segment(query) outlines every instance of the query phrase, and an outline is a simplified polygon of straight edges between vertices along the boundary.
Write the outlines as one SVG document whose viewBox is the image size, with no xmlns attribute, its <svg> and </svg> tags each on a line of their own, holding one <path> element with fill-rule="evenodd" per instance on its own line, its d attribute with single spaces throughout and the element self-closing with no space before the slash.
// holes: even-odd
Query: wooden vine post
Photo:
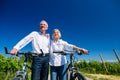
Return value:
<svg viewBox="0 0 120 80">
<path fill-rule="evenodd" d="M 109 73 L 106 66 L 102 56 L 100 53 L 100 58 L 103 64 L 103 68 L 104 67 L 107 74 Z"/>
<path fill-rule="evenodd" d="M 120 59 L 118 55 L 118 54 L 114 48 L 113 50 L 118 61 L 120 64 Z"/>
</svg>

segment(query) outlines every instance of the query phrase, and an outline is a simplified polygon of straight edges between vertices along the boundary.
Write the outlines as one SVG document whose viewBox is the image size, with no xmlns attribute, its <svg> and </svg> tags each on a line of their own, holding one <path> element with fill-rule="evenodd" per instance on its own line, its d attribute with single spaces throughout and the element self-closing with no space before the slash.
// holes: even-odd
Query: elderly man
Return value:
<svg viewBox="0 0 120 80">
<path fill-rule="evenodd" d="M 48 71 L 49 55 L 49 37 L 46 33 L 46 31 L 48 28 L 48 23 L 44 20 L 43 19 L 40 23 L 40 32 L 34 31 L 32 32 L 24 38 L 17 43 L 10 52 L 12 54 L 17 54 L 17 50 L 18 51 L 29 43 L 32 42 L 33 53 L 37 53 L 40 55 L 36 56 L 33 56 L 32 71 L 32 79 L 30 80 L 48 80 Z"/>
</svg>

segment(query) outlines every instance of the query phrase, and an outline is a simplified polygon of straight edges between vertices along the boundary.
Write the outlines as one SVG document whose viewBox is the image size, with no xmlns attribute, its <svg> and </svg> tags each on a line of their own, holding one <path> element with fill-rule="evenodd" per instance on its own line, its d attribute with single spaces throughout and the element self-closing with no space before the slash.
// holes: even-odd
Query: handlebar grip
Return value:
<svg viewBox="0 0 120 80">
<path fill-rule="evenodd" d="M 5 54 L 10 54 L 8 51 L 7 47 L 4 47 L 4 50 L 5 50 Z M 11 54 L 11 55 L 14 55 L 14 54 Z M 17 54 L 15 54 L 17 56 Z"/>
<path fill-rule="evenodd" d="M 6 55 L 7 54 L 9 54 L 8 51 L 7 47 L 4 47 Z"/>
</svg>

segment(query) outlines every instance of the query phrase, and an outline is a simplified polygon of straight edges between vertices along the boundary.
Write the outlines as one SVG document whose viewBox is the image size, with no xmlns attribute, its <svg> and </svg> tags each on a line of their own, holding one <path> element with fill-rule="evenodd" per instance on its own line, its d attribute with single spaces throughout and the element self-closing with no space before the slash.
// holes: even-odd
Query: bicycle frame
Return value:
<svg viewBox="0 0 120 80">
<path fill-rule="evenodd" d="M 64 55 L 69 54 L 70 58 L 70 60 L 68 61 L 70 61 L 67 68 L 65 72 L 67 72 L 67 80 L 76 80 L 75 78 L 77 78 L 77 80 L 87 80 L 86 79 L 81 73 L 80 74 L 77 68 L 75 67 L 74 66 L 73 57 L 74 53 L 77 53 L 80 55 L 84 54 L 80 52 L 78 53 L 78 51 L 76 52 L 67 52 L 61 51 L 59 52 L 52 52 L 55 53 L 60 53 L 58 54 Z"/>
<path fill-rule="evenodd" d="M 23 65 L 22 70 L 16 72 L 16 77 L 20 76 L 24 79 L 28 78 L 28 73 L 26 69 L 26 68 L 30 68 L 30 69 L 32 68 L 27 65 L 28 58 L 28 54 L 27 53 L 23 55 L 25 56 L 25 57 Z"/>
<path fill-rule="evenodd" d="M 77 67 L 76 69 L 73 64 L 74 64 L 73 61 L 73 54 L 70 54 L 70 61 L 68 65 L 67 72 L 67 76 L 68 74 L 67 79 L 68 80 L 72 80 L 70 79 L 74 76 L 73 73 L 77 71 Z"/>
<path fill-rule="evenodd" d="M 11 80 L 19 80 L 17 79 L 22 80 L 28 80 L 28 73 L 26 69 L 26 68 L 30 68 L 31 70 L 31 67 L 27 65 L 28 57 L 28 55 L 32 55 L 34 53 L 26 52 L 27 53 L 23 52 L 19 53 L 19 51 L 17 55 L 24 55 L 25 57 L 23 65 L 22 70 L 17 71 L 15 77 Z M 8 54 L 10 54 L 5 46 L 4 50 L 5 48 L 5 53 Z M 36 54 L 35 52 L 34 54 Z"/>
</svg>

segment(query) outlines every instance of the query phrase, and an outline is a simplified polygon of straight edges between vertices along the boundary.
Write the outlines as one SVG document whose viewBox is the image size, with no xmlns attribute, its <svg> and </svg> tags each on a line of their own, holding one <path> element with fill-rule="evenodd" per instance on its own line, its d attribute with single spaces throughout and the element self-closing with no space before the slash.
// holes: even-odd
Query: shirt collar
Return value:
<svg viewBox="0 0 120 80">
<path fill-rule="evenodd" d="M 54 39 L 53 40 L 54 42 L 60 42 L 62 40 L 60 39 L 57 41 Z"/>
<path fill-rule="evenodd" d="M 48 37 L 45 35 L 47 34 L 42 34 L 41 32 L 38 33 L 42 36 Z"/>
</svg>

